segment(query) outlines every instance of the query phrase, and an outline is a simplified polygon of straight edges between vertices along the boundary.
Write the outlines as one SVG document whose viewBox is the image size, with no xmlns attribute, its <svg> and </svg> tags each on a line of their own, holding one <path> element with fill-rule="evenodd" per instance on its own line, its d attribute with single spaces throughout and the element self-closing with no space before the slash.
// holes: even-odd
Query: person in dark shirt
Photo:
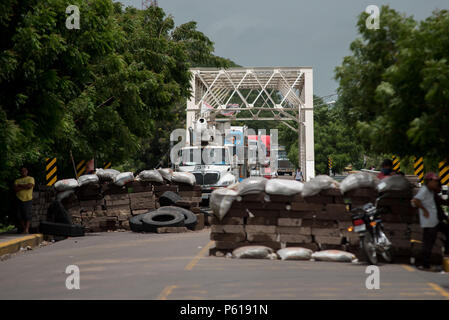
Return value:
<svg viewBox="0 0 449 320">
<path fill-rule="evenodd" d="M 392 168 L 393 167 L 393 163 L 391 159 L 384 159 L 383 163 L 382 161 L 382 165 L 381 172 L 376 176 L 380 179 L 383 179 L 387 177 L 395 174 L 395 173 Z"/>
</svg>

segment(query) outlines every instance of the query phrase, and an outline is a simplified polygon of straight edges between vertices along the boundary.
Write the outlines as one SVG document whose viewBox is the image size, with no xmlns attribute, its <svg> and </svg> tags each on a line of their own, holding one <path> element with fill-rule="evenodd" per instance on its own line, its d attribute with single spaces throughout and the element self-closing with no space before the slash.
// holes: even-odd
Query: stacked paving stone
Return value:
<svg viewBox="0 0 449 320">
<path fill-rule="evenodd" d="M 355 207 L 359 207 L 369 202 L 374 202 L 378 195 L 376 189 L 360 188 L 349 192 L 343 196 L 338 189 L 323 190 L 318 195 L 304 198 L 300 195 L 286 196 L 268 195 L 264 193 L 243 196 L 234 201 L 226 216 L 220 221 L 216 218 L 211 218 L 211 240 L 215 240 L 215 247 L 210 250 L 210 254 L 214 254 L 218 251 L 225 253 L 246 245 L 262 245 L 270 247 L 275 250 L 286 247 L 299 246 L 315 250 L 337 249 L 350 251 L 355 253 L 359 253 L 359 237 L 357 233 L 348 231 L 347 228 L 352 225 L 351 215 L 347 210 Z M 393 244 L 396 257 L 408 258 L 412 255 L 416 255 L 421 249 L 421 244 L 415 245 L 412 251 L 411 239 L 422 240 L 422 231 L 420 227 L 418 213 L 416 208 L 411 207 L 410 201 L 417 189 L 412 193 L 390 192 L 388 198 L 382 199 L 380 204 L 386 212 L 381 214 L 387 236 Z M 439 248 L 434 246 L 434 259 L 441 261 Z M 442 245 L 441 238 L 437 244 Z"/>
<path fill-rule="evenodd" d="M 199 213 L 200 211 L 199 212 L 200 203 L 202 199 L 202 195 L 201 186 L 197 185 L 193 186 L 189 185 L 178 185 L 178 193 L 182 199 L 176 203 L 178 205 L 187 209 L 190 210 L 195 213 Z"/>
<path fill-rule="evenodd" d="M 55 198 L 55 194 L 50 187 L 42 186 L 37 186 L 33 192 L 32 212 L 32 216 L 31 227 L 32 231 L 37 229 L 41 220 L 46 220 L 48 207 L 49 207 L 51 203 Z"/>
</svg>

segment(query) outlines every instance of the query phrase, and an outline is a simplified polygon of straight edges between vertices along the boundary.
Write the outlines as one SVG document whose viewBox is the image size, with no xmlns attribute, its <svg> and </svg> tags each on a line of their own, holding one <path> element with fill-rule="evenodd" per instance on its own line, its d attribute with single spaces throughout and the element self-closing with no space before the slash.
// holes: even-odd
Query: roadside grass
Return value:
<svg viewBox="0 0 449 320">
<path fill-rule="evenodd" d="M 15 228 L 14 225 L 6 225 L 0 224 L 0 233 L 2 233 L 10 231 L 14 229 Z"/>
</svg>

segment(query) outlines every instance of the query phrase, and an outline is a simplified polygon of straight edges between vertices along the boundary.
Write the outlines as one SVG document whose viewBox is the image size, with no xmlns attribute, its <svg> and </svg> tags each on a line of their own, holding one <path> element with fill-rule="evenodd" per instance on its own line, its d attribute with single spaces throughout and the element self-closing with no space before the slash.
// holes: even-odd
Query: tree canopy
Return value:
<svg viewBox="0 0 449 320">
<path fill-rule="evenodd" d="M 73 175 L 70 156 L 71 151 L 76 160 L 95 158 L 99 161 L 111 161 L 117 164 L 134 157 L 147 165 L 155 165 L 160 159 L 163 145 L 168 148 L 168 129 L 183 125 L 184 102 L 190 95 L 190 76 L 189 67 L 205 65 L 220 67 L 236 66 L 231 60 L 215 56 L 213 42 L 197 29 L 194 21 L 175 27 L 174 19 L 160 8 L 151 6 L 144 11 L 129 7 L 124 9 L 121 4 L 106 0 L 83 1 L 53 0 L 44 1 L 34 0 L 4 0 L 0 8 L 0 27 L 2 35 L 0 42 L 0 161 L 0 188 L 6 188 L 9 181 L 16 176 L 18 167 L 24 164 L 34 167 L 43 176 L 43 164 L 46 157 L 57 157 L 59 177 Z M 68 5 L 78 5 L 80 12 L 80 29 L 67 29 L 65 23 L 68 16 L 65 12 Z"/>
<path fill-rule="evenodd" d="M 367 150 L 376 153 L 390 153 L 401 157 L 414 156 L 421 156 L 440 161 L 449 155 L 449 118 L 447 114 L 449 107 L 449 12 L 445 10 L 438 10 L 425 20 L 419 22 L 384 5 L 380 13 L 380 29 L 367 29 L 365 21 L 369 14 L 363 13 L 359 16 L 357 26 L 361 37 L 355 40 L 350 47 L 352 55 L 345 57 L 342 64 L 336 68 L 336 78 L 339 82 L 339 100 L 349 123 L 354 123 L 359 137 Z"/>
</svg>

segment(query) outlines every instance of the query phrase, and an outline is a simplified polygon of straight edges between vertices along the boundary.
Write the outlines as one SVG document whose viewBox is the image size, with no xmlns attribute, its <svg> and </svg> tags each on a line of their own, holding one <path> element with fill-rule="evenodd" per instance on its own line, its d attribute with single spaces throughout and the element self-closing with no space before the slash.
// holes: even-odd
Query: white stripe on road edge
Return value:
<svg viewBox="0 0 449 320">
<path fill-rule="evenodd" d="M 177 286 L 176 285 L 172 285 L 164 288 L 164 289 L 158 297 L 157 300 L 167 300 L 168 297 L 175 288 L 177 288 Z"/>
<path fill-rule="evenodd" d="M 192 270 L 193 268 L 198 262 L 207 252 L 210 247 L 214 244 L 214 241 L 210 241 L 192 260 L 184 269 L 187 270 Z"/>
</svg>

